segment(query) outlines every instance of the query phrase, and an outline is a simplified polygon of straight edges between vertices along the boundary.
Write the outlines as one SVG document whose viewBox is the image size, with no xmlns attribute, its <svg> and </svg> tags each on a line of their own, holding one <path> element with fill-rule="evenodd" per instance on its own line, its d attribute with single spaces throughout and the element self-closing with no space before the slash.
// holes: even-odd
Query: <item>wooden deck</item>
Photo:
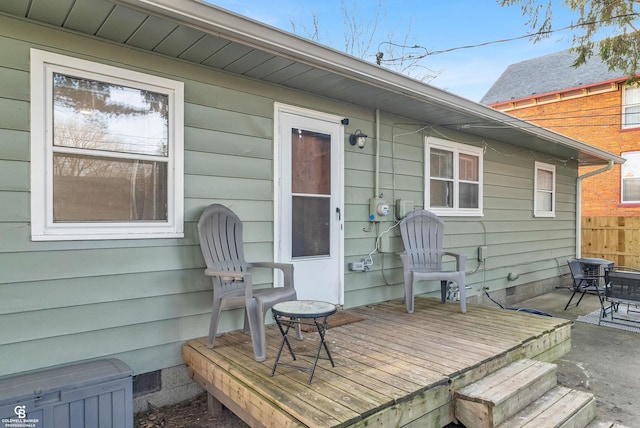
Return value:
<svg viewBox="0 0 640 428">
<path fill-rule="evenodd" d="M 365 320 L 329 329 L 326 336 L 336 367 L 332 368 L 328 360 L 320 360 L 311 385 L 307 384 L 309 372 L 279 366 L 273 378 L 271 371 L 281 338 L 276 326 L 267 327 L 268 359 L 263 363 L 254 362 L 250 338 L 239 331 L 225 334 L 216 339 L 216 348 L 207 349 L 205 338 L 191 340 L 183 348 L 183 356 L 194 379 L 206 389 L 213 397 L 252 426 L 285 427 L 386 427 L 390 426 L 443 427 L 455 420 L 453 392 L 514 361 L 525 358 L 553 361 L 571 350 L 571 321 L 488 307 L 468 305 L 468 314 L 461 314 L 457 303 L 442 304 L 437 300 L 417 297 L 415 314 L 407 314 L 403 302 L 399 300 L 346 310 Z M 290 340 L 296 352 L 313 353 L 318 345 L 318 333 L 306 333 L 303 341 Z M 286 352 L 280 361 L 291 360 Z"/>
</svg>

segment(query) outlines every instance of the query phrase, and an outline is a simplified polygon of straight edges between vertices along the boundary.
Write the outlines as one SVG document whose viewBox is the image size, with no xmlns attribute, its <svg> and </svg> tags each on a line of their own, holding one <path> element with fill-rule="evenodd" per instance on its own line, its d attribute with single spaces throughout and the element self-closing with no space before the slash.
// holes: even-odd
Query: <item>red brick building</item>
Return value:
<svg viewBox="0 0 640 428">
<path fill-rule="evenodd" d="M 502 111 L 565 135 L 585 142 L 626 158 L 627 162 L 623 166 L 617 165 L 610 170 L 585 179 L 582 183 L 582 215 L 595 217 L 616 216 L 640 216 L 640 87 L 625 84 L 627 79 L 622 72 L 611 71 L 597 58 L 593 58 L 584 65 L 576 68 L 571 65 L 576 55 L 567 50 L 511 65 L 507 69 L 485 95 L 481 102 Z M 589 171 L 588 166 L 580 170 L 581 175 Z"/>
</svg>

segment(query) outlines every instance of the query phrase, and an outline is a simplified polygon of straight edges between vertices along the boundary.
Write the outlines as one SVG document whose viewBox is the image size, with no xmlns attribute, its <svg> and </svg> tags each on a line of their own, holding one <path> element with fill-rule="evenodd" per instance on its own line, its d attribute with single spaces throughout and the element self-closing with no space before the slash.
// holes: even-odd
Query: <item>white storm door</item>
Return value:
<svg viewBox="0 0 640 428">
<path fill-rule="evenodd" d="M 279 176 L 278 207 L 276 215 L 279 248 L 275 248 L 279 256 L 279 261 L 294 264 L 295 286 L 299 300 L 318 300 L 343 305 L 343 264 L 342 260 L 343 234 L 342 159 L 344 133 L 339 119 L 326 117 L 321 115 L 314 116 L 312 111 L 280 109 L 276 115 L 279 139 Z"/>
</svg>

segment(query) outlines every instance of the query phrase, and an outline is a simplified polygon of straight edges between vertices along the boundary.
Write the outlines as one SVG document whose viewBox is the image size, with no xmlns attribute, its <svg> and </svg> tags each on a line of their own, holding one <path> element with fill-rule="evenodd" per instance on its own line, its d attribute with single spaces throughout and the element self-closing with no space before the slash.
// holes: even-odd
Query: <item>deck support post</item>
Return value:
<svg viewBox="0 0 640 428">
<path fill-rule="evenodd" d="M 207 406 L 209 415 L 213 416 L 217 416 L 221 413 L 223 409 L 223 405 L 218 399 L 214 397 L 211 393 L 207 392 Z"/>
</svg>

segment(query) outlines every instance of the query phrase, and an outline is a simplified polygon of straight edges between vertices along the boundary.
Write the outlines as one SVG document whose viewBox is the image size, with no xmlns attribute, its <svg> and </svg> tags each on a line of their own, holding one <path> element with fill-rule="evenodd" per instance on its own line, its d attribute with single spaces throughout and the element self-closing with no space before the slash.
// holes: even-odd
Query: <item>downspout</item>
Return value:
<svg viewBox="0 0 640 428">
<path fill-rule="evenodd" d="M 375 133 L 376 144 L 375 167 L 375 183 L 374 198 L 380 198 L 379 192 L 380 158 L 380 110 L 376 108 L 375 113 L 376 130 Z"/>
<path fill-rule="evenodd" d="M 576 256 L 577 258 L 581 257 L 581 191 L 581 183 L 583 179 L 605 172 L 611 170 L 614 164 L 612 160 L 609 160 L 608 164 L 606 167 L 583 174 L 585 175 L 578 176 L 577 181 L 576 204 Z"/>
</svg>

